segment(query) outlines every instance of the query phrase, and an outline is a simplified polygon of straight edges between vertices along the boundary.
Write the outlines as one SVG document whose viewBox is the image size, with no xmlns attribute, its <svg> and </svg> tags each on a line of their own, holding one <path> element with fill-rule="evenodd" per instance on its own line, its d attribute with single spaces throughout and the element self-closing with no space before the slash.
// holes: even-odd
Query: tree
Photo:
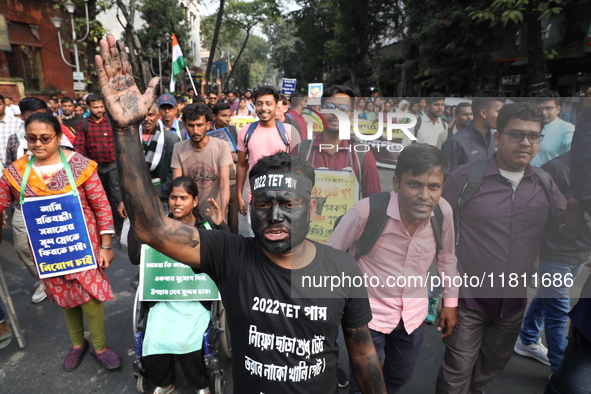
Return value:
<svg viewBox="0 0 591 394">
<path fill-rule="evenodd" d="M 289 14 L 287 18 L 292 21 L 296 29 L 294 35 L 301 44 L 294 56 L 298 59 L 296 63 L 291 66 L 296 68 L 290 77 L 295 77 L 303 83 L 318 82 L 324 81 L 325 73 L 339 66 L 333 64 L 333 60 L 324 49 L 325 43 L 334 38 L 333 28 L 335 23 L 335 13 L 333 9 L 332 0 L 301 0 L 297 2 L 302 8 Z"/>
<path fill-rule="evenodd" d="M 134 71 L 134 78 L 136 83 L 141 91 L 145 90 L 151 78 L 151 74 L 147 62 L 145 61 L 146 57 L 140 40 L 133 24 L 137 8 L 136 4 L 136 0 L 129 0 L 128 4 L 124 3 L 124 0 L 116 0 L 117 7 L 125 19 L 125 23 L 119 18 L 119 14 L 117 14 L 119 23 L 124 27 L 126 40 L 125 41 L 129 51 L 129 59 Z"/>
<path fill-rule="evenodd" d="M 333 7 L 336 11 L 336 17 L 333 29 L 334 38 L 325 43 L 325 47 L 329 55 L 335 62 L 348 70 L 355 90 L 359 91 L 358 78 L 368 68 L 364 60 L 370 60 L 370 66 L 376 66 L 380 62 L 371 62 L 371 57 L 376 56 L 384 41 L 385 35 L 395 27 L 395 22 L 399 20 L 400 10 L 398 2 L 379 0 L 368 0 L 361 2 L 357 0 L 332 0 Z M 374 75 L 379 71 L 374 69 Z"/>
<path fill-rule="evenodd" d="M 254 0 L 250 2 L 234 1 L 230 0 L 225 16 L 228 23 L 241 29 L 245 34 L 244 40 L 234 62 L 234 69 L 238 65 L 242 54 L 248 43 L 252 30 L 255 26 L 268 18 L 271 19 L 280 15 L 277 5 L 274 0 Z M 226 90 L 233 73 L 233 68 L 230 72 L 225 85 Z"/>
<path fill-rule="evenodd" d="M 269 68 L 269 44 L 262 38 L 252 33 L 242 53 L 241 60 L 238 64 L 232 59 L 236 58 L 245 41 L 246 33 L 239 29 L 228 23 L 223 23 L 220 30 L 217 43 L 216 52 L 225 53 L 223 58 L 227 57 L 231 59 L 233 72 L 231 78 L 225 77 L 227 88 L 232 90 L 236 87 L 243 89 L 261 83 L 265 74 Z M 211 40 L 216 20 L 215 14 L 203 18 L 201 22 L 202 30 L 202 39 L 205 43 Z"/>
<path fill-rule="evenodd" d="M 189 31 L 186 26 L 190 26 L 185 10 L 178 6 L 178 0 L 143 0 L 143 4 L 137 7 L 146 23 L 143 28 L 137 31 L 138 37 L 142 45 L 144 53 L 147 55 L 146 59 L 150 62 L 155 58 L 158 51 L 158 41 L 160 41 L 161 47 L 162 58 L 166 59 L 166 47 L 171 51 L 170 42 L 166 43 L 165 33 L 175 34 L 182 48 L 184 44 L 188 42 L 189 38 Z M 171 61 L 163 63 L 163 74 L 170 74 Z M 185 50 L 183 53 L 188 64 L 192 63 L 191 53 Z"/>
<path fill-rule="evenodd" d="M 220 30 L 221 28 L 224 9 L 225 0 L 220 0 L 220 4 L 217 15 L 216 22 L 213 35 L 212 40 L 208 62 L 205 75 L 207 79 L 210 74 L 211 74 L 213 62 L 214 57 Z"/>
<path fill-rule="evenodd" d="M 285 77 L 297 79 L 300 87 L 304 86 L 310 81 L 309 76 L 306 72 L 307 66 L 312 60 L 304 58 L 304 52 L 306 48 L 304 41 L 298 36 L 298 25 L 293 15 L 289 15 L 269 20 L 264 26 L 263 31 L 268 38 L 268 42 L 270 47 L 270 56 L 272 64 Z"/>
<path fill-rule="evenodd" d="M 415 56 L 405 56 L 406 62 L 415 82 L 420 82 L 424 88 L 443 92 L 468 93 L 477 82 L 486 81 L 495 77 L 490 54 L 500 46 L 501 41 L 498 32 L 489 28 L 488 24 L 473 19 L 465 9 L 475 2 L 471 0 L 457 0 L 453 2 L 442 0 L 424 0 L 420 4 L 408 1 L 405 10 L 405 19 L 411 22 L 412 28 L 406 36 L 410 50 L 415 50 Z"/>
<path fill-rule="evenodd" d="M 530 76 L 529 85 L 532 93 L 543 91 L 546 87 L 546 56 L 543 49 L 542 30 L 541 21 L 549 18 L 553 15 L 560 14 L 563 10 L 561 6 L 566 0 L 550 0 L 546 1 L 534 0 L 494 0 L 490 6 L 486 8 L 474 8 L 470 15 L 475 19 L 482 21 L 488 21 L 492 27 L 501 22 L 505 27 L 509 24 L 514 24 L 521 27 L 527 41 L 528 60 L 527 69 Z"/>
</svg>

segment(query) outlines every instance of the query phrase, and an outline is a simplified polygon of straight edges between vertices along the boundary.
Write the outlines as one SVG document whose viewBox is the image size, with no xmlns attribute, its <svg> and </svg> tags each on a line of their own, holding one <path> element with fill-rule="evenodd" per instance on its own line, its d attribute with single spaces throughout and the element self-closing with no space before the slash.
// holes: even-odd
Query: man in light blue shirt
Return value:
<svg viewBox="0 0 591 394">
<path fill-rule="evenodd" d="M 538 152 L 531 162 L 531 165 L 540 167 L 548 161 L 570 150 L 572 137 L 574 132 L 574 124 L 564 121 L 558 117 L 561 111 L 560 98 L 556 92 L 550 91 L 548 97 L 540 98 L 537 104 L 542 107 L 544 116 L 544 127 L 542 131 L 544 137 L 540 145 Z"/>
</svg>

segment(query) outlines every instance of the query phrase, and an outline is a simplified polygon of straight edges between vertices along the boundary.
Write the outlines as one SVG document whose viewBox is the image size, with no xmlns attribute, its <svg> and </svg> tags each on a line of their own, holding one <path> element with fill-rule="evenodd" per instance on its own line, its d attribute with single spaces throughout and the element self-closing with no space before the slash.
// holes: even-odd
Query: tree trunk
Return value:
<svg viewBox="0 0 591 394">
<path fill-rule="evenodd" d="M 541 22 L 539 19 L 539 13 L 535 12 L 531 12 L 524 15 L 524 28 L 527 41 L 528 59 L 527 69 L 529 76 L 529 90 L 533 93 L 540 92 L 546 88 L 546 61 L 543 49 L 542 31 Z"/>
<path fill-rule="evenodd" d="M 225 0 L 220 0 L 220 4 L 217 17 L 214 33 L 210 50 L 210 54 L 208 60 L 205 76 L 206 79 L 210 78 L 210 76 L 212 69 L 213 62 L 215 54 L 215 50 L 217 43 L 222 22 L 223 12 Z"/>
<path fill-rule="evenodd" d="M 223 90 L 227 91 L 231 77 L 232 77 L 234 69 L 236 69 L 237 66 L 241 56 L 246 46 L 249 39 L 250 33 L 250 29 L 246 30 L 246 36 L 242 46 L 234 62 L 234 65 L 227 78 L 226 83 Z"/>
<path fill-rule="evenodd" d="M 134 78 L 139 90 L 143 92 L 146 88 L 151 77 L 151 76 L 148 64 L 142 59 L 144 58 L 142 47 L 134 27 L 133 22 L 136 8 L 135 4 L 136 0 L 130 0 L 129 8 L 124 4 L 122 0 L 117 0 L 117 4 L 121 12 L 126 19 L 125 30 L 126 43 L 129 50 L 129 59 L 134 72 Z"/>
<path fill-rule="evenodd" d="M 358 94 L 360 93 L 359 89 L 359 85 L 357 76 L 356 71 L 353 67 L 349 67 L 349 69 L 351 80 L 353 86 L 353 90 Z"/>
<path fill-rule="evenodd" d="M 98 82 L 98 75 L 97 77 L 94 61 L 94 57 L 96 54 L 96 47 L 93 43 L 89 43 L 86 48 L 86 64 L 87 74 L 90 81 L 87 87 L 87 92 L 98 91 L 99 87 Z M 93 21 L 96 20 L 97 13 L 96 8 L 96 0 L 89 0 L 88 3 L 89 21 Z"/>
</svg>

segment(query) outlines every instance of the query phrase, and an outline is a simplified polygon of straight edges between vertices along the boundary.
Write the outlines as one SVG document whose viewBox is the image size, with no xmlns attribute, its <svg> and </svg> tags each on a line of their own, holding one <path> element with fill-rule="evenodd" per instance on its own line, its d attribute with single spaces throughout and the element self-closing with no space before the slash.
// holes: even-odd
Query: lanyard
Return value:
<svg viewBox="0 0 591 394">
<path fill-rule="evenodd" d="M 74 179 L 72 174 L 71 169 L 61 149 L 58 148 L 61 160 L 67 175 L 70 184 L 72 189 L 72 195 L 77 196 L 78 194 Z M 35 156 L 32 156 L 29 161 L 25 170 L 21 184 L 20 195 L 20 204 L 22 205 L 25 203 L 24 198 L 25 190 L 28 178 L 29 178 L 30 172 L 34 162 Z"/>
</svg>

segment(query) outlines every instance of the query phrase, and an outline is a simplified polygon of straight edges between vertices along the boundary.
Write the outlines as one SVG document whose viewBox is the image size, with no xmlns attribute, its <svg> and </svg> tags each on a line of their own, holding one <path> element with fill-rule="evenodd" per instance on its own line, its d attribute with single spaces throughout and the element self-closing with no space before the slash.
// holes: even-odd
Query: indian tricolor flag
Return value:
<svg viewBox="0 0 591 394">
<path fill-rule="evenodd" d="M 175 84 L 176 76 L 186 67 L 186 63 L 181 49 L 175 34 L 173 32 L 172 37 L 172 72 L 170 86 L 170 91 L 171 93 L 175 91 Z"/>
</svg>

